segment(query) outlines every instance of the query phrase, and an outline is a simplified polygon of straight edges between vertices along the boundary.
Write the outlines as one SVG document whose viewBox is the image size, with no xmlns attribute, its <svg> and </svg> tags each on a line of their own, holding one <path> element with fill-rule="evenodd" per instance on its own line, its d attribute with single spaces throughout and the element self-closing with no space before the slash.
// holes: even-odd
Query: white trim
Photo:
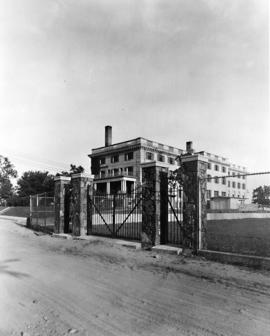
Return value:
<svg viewBox="0 0 270 336">
<path fill-rule="evenodd" d="M 71 179 L 71 177 L 63 176 L 55 176 L 54 179 L 54 181 L 68 181 L 68 183 Z"/>
<path fill-rule="evenodd" d="M 75 174 L 72 174 L 71 177 L 72 179 L 77 178 L 87 178 L 91 179 L 92 177 L 92 175 L 85 173 L 79 173 Z"/>
<path fill-rule="evenodd" d="M 199 161 L 208 162 L 208 158 L 205 157 L 199 154 L 193 154 L 195 155 L 182 156 L 181 159 L 182 162 Z"/>
</svg>

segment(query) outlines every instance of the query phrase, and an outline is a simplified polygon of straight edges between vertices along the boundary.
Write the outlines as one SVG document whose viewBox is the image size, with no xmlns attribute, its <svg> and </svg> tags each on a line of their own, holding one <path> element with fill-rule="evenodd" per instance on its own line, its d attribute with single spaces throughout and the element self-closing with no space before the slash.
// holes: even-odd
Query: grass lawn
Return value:
<svg viewBox="0 0 270 336">
<path fill-rule="evenodd" d="M 210 250 L 255 255 L 259 256 L 270 257 L 270 218 L 247 218 L 249 219 L 226 220 L 211 220 L 207 221 L 207 229 L 206 233 L 207 247 Z"/>
<path fill-rule="evenodd" d="M 2 215 L 7 216 L 24 217 L 28 217 L 30 212 L 30 211 L 29 207 L 25 207 L 20 206 L 16 207 L 11 207 Z"/>
</svg>

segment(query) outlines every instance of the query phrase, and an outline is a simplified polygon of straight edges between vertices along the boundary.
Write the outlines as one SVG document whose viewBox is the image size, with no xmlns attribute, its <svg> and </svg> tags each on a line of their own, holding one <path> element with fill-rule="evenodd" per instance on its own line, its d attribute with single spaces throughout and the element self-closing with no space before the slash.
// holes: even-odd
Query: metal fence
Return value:
<svg viewBox="0 0 270 336">
<path fill-rule="evenodd" d="M 136 240 L 140 239 L 142 220 L 142 208 L 141 193 L 135 194 L 100 195 L 89 195 L 89 203 L 88 201 L 91 225 L 91 234 L 131 239 Z"/>
<path fill-rule="evenodd" d="M 169 189 L 168 198 L 168 221 L 167 242 L 168 244 L 179 245 L 181 245 L 183 240 L 183 234 L 182 230 L 183 220 L 183 191 L 182 187 L 178 187 L 178 188 Z"/>
<path fill-rule="evenodd" d="M 44 227 L 53 230 L 54 226 L 55 213 L 54 206 L 54 197 L 48 196 L 47 192 L 42 194 L 32 195 L 30 197 L 30 217 L 31 225 L 35 226 Z"/>
</svg>

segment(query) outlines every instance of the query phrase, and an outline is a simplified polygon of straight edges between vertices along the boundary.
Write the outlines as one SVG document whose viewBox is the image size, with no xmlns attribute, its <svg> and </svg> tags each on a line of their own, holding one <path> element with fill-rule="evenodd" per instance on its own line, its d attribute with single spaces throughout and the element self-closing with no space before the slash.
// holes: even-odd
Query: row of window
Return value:
<svg viewBox="0 0 270 336">
<path fill-rule="evenodd" d="M 162 154 L 158 153 L 160 154 L 157 154 L 157 161 L 162 162 L 166 162 L 166 156 Z M 146 160 L 152 160 L 153 162 L 154 158 L 154 153 L 150 152 L 146 152 Z M 171 165 L 175 164 L 175 158 L 171 157 L 167 157 L 167 163 L 171 164 Z"/>
<path fill-rule="evenodd" d="M 223 171 L 221 172 L 225 173 L 227 172 L 227 168 L 225 166 L 221 166 L 221 168 L 218 164 L 214 164 L 213 167 L 214 170 L 217 171 Z M 232 175 L 230 171 L 228 171 L 228 175 L 237 176 L 238 176 L 238 178 L 246 179 L 244 178 L 246 177 L 240 174 L 236 174 L 235 172 L 232 172 Z M 212 169 L 212 163 L 208 162 L 208 169 Z"/>
<path fill-rule="evenodd" d="M 230 194 L 229 192 L 227 196 L 226 192 L 222 191 L 223 192 L 215 191 L 214 190 L 213 195 L 211 190 L 207 190 L 207 199 L 210 199 L 212 196 L 217 197 L 221 196 L 223 197 L 230 196 Z M 236 195 L 234 194 L 232 194 L 231 197 L 236 197 Z M 239 198 L 241 197 L 239 193 L 237 196 Z"/>
<path fill-rule="evenodd" d="M 220 183 L 219 181 L 221 180 L 221 184 L 226 185 L 226 178 L 224 177 L 221 178 L 217 177 L 212 178 L 211 175 L 207 175 L 207 181 L 210 182 L 211 182 L 213 179 L 215 183 L 218 184 Z M 237 184 L 235 181 L 228 181 L 228 187 L 236 188 L 236 185 L 239 190 L 241 188 L 244 189 L 246 188 L 246 186 L 243 182 L 242 184 L 238 182 Z"/>
<path fill-rule="evenodd" d="M 229 175 L 236 176 L 240 179 L 241 177 L 244 181 L 246 177 L 246 176 L 238 174 L 237 174 L 234 172 L 233 171 L 231 175 L 229 171 L 228 174 Z"/>
<path fill-rule="evenodd" d="M 220 166 L 217 164 L 214 165 L 214 170 L 217 171 L 221 170 L 220 169 Z M 225 166 L 222 166 L 221 169 L 222 172 L 225 173 L 226 173 L 227 170 Z M 212 163 L 208 162 L 208 169 L 212 169 Z"/>
<path fill-rule="evenodd" d="M 162 162 L 166 162 L 166 160 L 168 164 L 174 165 L 176 162 L 174 157 L 169 157 L 171 156 L 166 157 L 165 155 L 159 153 L 158 155 L 157 153 L 157 161 Z M 134 152 L 129 152 L 124 154 L 124 160 L 126 161 L 130 161 L 134 159 Z M 119 154 L 115 154 L 110 157 L 110 161 L 111 163 L 115 163 L 119 162 Z M 150 160 L 153 161 L 154 159 L 154 153 L 152 152 L 146 152 L 146 160 Z M 106 159 L 107 158 L 103 157 L 100 159 L 100 163 L 101 165 L 106 163 Z"/>
<path fill-rule="evenodd" d="M 100 176 L 105 178 L 106 177 L 119 176 L 124 175 L 133 176 L 134 174 L 134 168 L 133 166 L 129 166 L 129 167 L 122 168 L 108 169 L 107 172 L 107 176 L 106 174 L 106 170 L 101 170 L 100 172 Z"/>
<path fill-rule="evenodd" d="M 124 154 L 124 160 L 127 161 L 133 160 L 134 156 L 134 152 L 129 152 Z M 116 155 L 112 155 L 110 158 L 111 163 L 115 163 L 119 162 L 119 154 L 114 154 Z M 100 159 L 100 163 L 101 165 L 106 163 L 106 159 L 107 158 L 103 157 Z"/>
</svg>

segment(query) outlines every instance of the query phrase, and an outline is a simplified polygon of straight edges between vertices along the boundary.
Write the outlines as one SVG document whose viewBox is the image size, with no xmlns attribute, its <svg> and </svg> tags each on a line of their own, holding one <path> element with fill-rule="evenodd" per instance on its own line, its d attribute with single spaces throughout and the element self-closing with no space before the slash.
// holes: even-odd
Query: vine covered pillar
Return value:
<svg viewBox="0 0 270 336">
<path fill-rule="evenodd" d="M 151 248 L 152 246 L 160 244 L 160 175 L 165 173 L 167 174 L 168 169 L 160 166 L 155 163 L 150 163 L 148 164 L 143 164 L 142 167 L 142 238 L 141 240 L 142 248 Z"/>
<path fill-rule="evenodd" d="M 208 160 L 204 156 L 197 154 L 192 154 L 190 155 L 185 155 L 181 157 L 182 180 L 183 190 L 183 216 L 184 240 L 183 242 L 184 248 L 191 248 L 195 254 L 199 249 L 206 249 L 206 237 L 205 239 L 207 217 L 206 210 L 206 202 L 207 164 Z"/>
<path fill-rule="evenodd" d="M 56 176 L 54 179 L 54 193 L 55 213 L 55 227 L 54 229 L 55 233 L 63 233 L 64 231 L 64 221 L 65 201 L 65 195 L 66 189 L 65 187 L 70 184 L 71 177 L 60 176 Z"/>
<path fill-rule="evenodd" d="M 79 173 L 77 174 L 73 174 L 71 178 L 72 193 L 71 196 L 71 209 L 72 231 L 73 235 L 78 236 L 87 234 L 87 220 L 88 216 L 87 203 L 87 196 L 89 188 L 88 186 L 92 183 L 93 179 L 88 175 L 84 173 Z"/>
</svg>

